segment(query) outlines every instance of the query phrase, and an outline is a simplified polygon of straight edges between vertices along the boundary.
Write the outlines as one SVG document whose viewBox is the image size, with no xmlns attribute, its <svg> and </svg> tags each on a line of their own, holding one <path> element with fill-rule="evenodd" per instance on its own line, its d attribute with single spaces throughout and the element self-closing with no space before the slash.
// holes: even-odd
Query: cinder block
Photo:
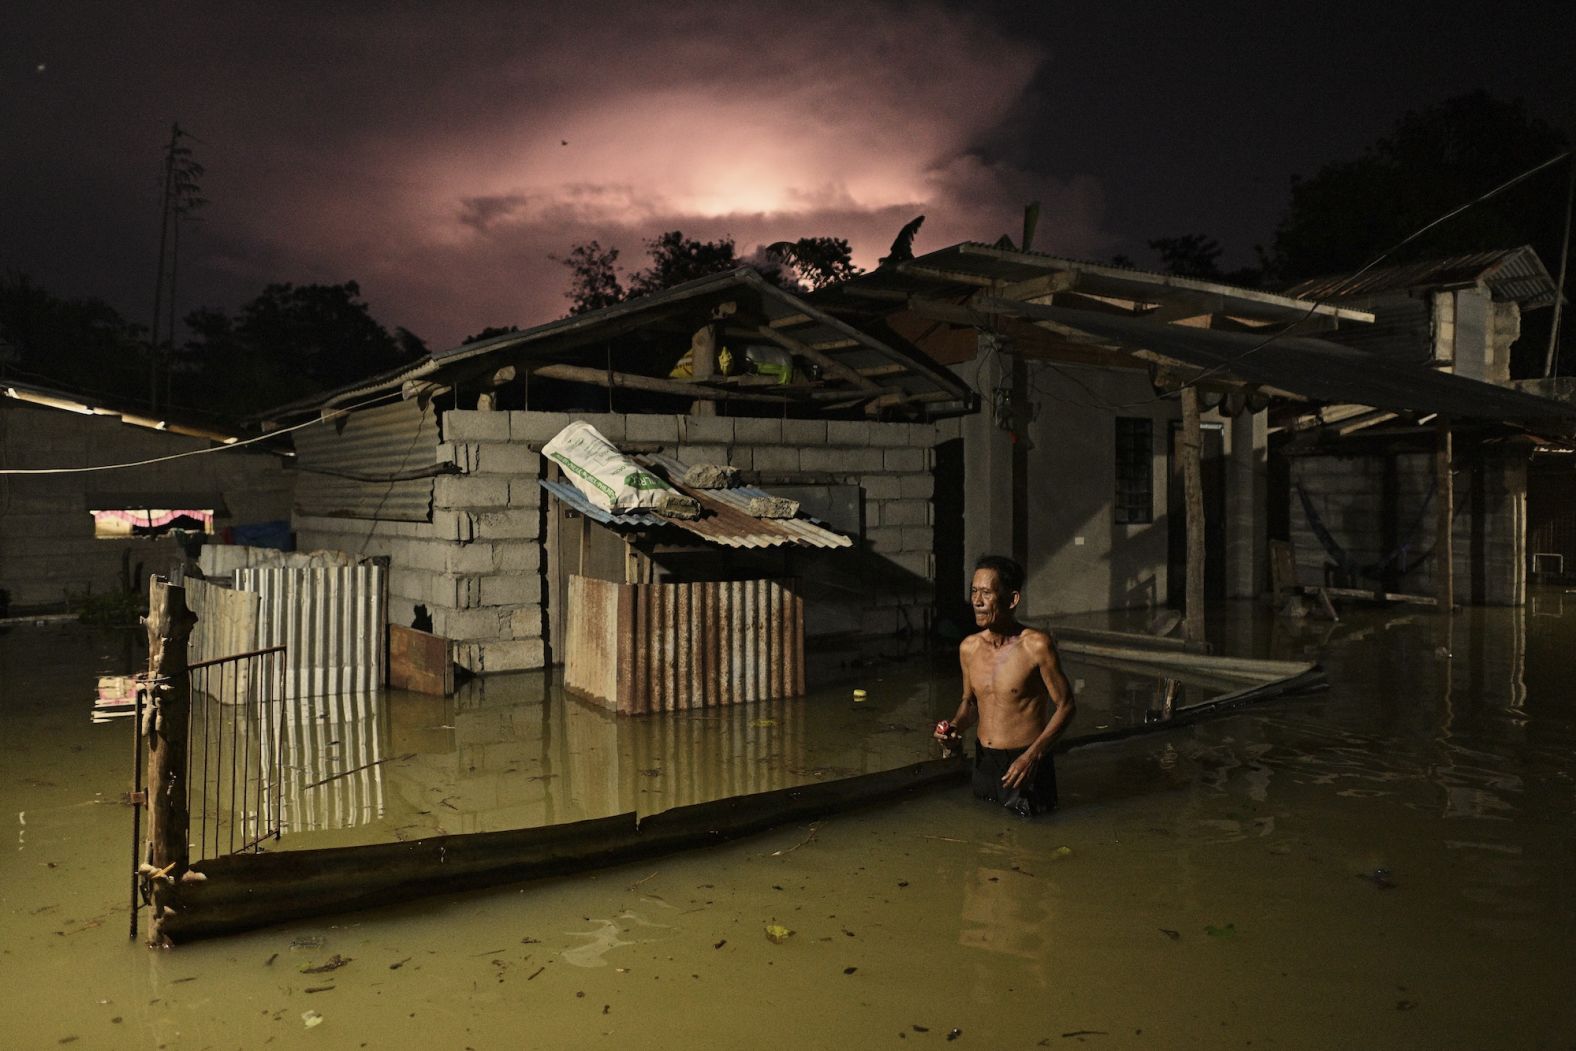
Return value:
<svg viewBox="0 0 1576 1051">
<path fill-rule="evenodd" d="M 929 501 L 934 494 L 934 477 L 929 474 L 910 474 L 900 476 L 900 488 L 901 496 L 906 499 L 920 498 Z"/>
<path fill-rule="evenodd" d="M 531 451 L 523 441 L 513 441 L 506 443 L 480 443 L 471 447 L 476 451 L 473 472 L 483 474 L 538 478 L 541 470 L 541 458 L 539 454 Z"/>
<path fill-rule="evenodd" d="M 632 413 L 625 417 L 625 440 L 632 442 L 652 442 L 668 444 L 676 444 L 679 439 L 679 417 L 669 414 Z"/>
<path fill-rule="evenodd" d="M 930 552 L 918 551 L 901 551 L 887 557 L 896 565 L 917 577 L 929 580 L 934 579 L 933 556 Z"/>
<path fill-rule="evenodd" d="M 734 419 L 726 417 L 683 416 L 678 419 L 679 440 L 684 443 L 707 444 L 731 444 L 735 439 Z"/>
<path fill-rule="evenodd" d="M 390 594 L 416 601 L 425 601 L 430 597 L 432 584 L 437 575 L 430 571 L 405 568 L 391 567 L 388 576 L 388 586 Z"/>
<path fill-rule="evenodd" d="M 919 526 L 906 526 L 901 529 L 902 538 L 901 545 L 903 550 L 909 552 L 931 552 L 933 548 L 933 530 L 927 525 Z"/>
<path fill-rule="evenodd" d="M 442 415 L 443 440 L 447 442 L 476 441 L 505 441 L 510 437 L 510 414 L 502 412 L 451 409 Z"/>
<path fill-rule="evenodd" d="M 441 568 L 449 572 L 478 574 L 490 572 L 494 569 L 494 549 L 492 544 L 478 542 L 463 544 L 443 545 L 445 564 Z"/>
<path fill-rule="evenodd" d="M 512 509 L 534 509 L 541 506 L 543 491 L 536 477 L 510 479 L 508 483 L 508 506 Z"/>
<path fill-rule="evenodd" d="M 860 421 L 843 421 L 835 420 L 826 422 L 827 444 L 834 446 L 852 446 L 861 447 L 871 444 L 872 431 L 883 425 Z"/>
<path fill-rule="evenodd" d="M 388 552 L 394 568 L 405 568 L 432 571 L 442 571 L 448 568 L 448 553 L 450 545 L 441 542 L 400 538 L 396 538 L 389 543 Z"/>
<path fill-rule="evenodd" d="M 434 535 L 441 539 L 450 541 L 467 542 L 476 538 L 477 516 L 475 512 L 447 509 L 434 509 L 432 527 Z"/>
<path fill-rule="evenodd" d="M 482 673 L 528 670 L 544 667 L 545 647 L 541 638 L 492 641 L 477 644 L 478 658 L 477 667 L 470 669 Z"/>
<path fill-rule="evenodd" d="M 887 500 L 900 498 L 902 494 L 900 477 L 895 475 L 875 474 L 867 474 L 861 480 L 867 502 L 879 500 Z"/>
<path fill-rule="evenodd" d="M 873 423 L 869 425 L 869 444 L 887 447 L 905 447 L 918 444 L 915 439 L 913 425 L 903 423 L 890 422 L 886 423 Z"/>
<path fill-rule="evenodd" d="M 537 605 L 525 605 L 525 607 L 509 611 L 509 629 L 515 638 L 542 638 L 542 608 Z"/>
<path fill-rule="evenodd" d="M 535 509 L 478 512 L 475 533 L 475 537 L 491 540 L 522 539 L 534 539 L 540 535 L 540 513 Z"/>
<path fill-rule="evenodd" d="M 453 463 L 465 473 L 470 473 L 477 470 L 478 444 L 466 442 L 441 442 L 436 446 L 435 463 Z"/>
<path fill-rule="evenodd" d="M 511 615 L 511 631 L 514 639 L 541 639 L 543 632 L 543 609 L 538 605 L 514 610 Z"/>
<path fill-rule="evenodd" d="M 782 421 L 783 440 L 786 444 L 804 446 L 819 446 L 827 444 L 827 422 L 823 420 L 802 420 L 791 419 Z"/>
<path fill-rule="evenodd" d="M 747 446 L 735 444 L 729 449 L 729 464 L 742 472 L 754 470 L 754 454 L 755 450 Z"/>
<path fill-rule="evenodd" d="M 545 442 L 553 437 L 575 418 L 569 414 L 557 412 L 527 411 L 512 411 L 507 414 L 509 419 L 509 432 L 504 436 L 516 442 L 541 441 Z"/>
<path fill-rule="evenodd" d="M 867 500 L 864 505 L 864 522 L 866 530 L 877 528 L 883 525 L 881 510 L 883 502 L 879 501 Z"/>
<path fill-rule="evenodd" d="M 444 508 L 503 508 L 510 505 L 510 480 L 499 477 L 440 476 L 434 480 L 433 506 Z"/>
<path fill-rule="evenodd" d="M 865 538 L 872 550 L 888 555 L 902 551 L 902 528 L 890 527 L 867 528 L 865 532 Z"/>
<path fill-rule="evenodd" d="M 508 624 L 509 613 L 492 608 L 454 609 L 438 606 L 433 608 L 434 628 L 435 633 L 460 641 L 497 639 L 503 637 Z"/>
<path fill-rule="evenodd" d="M 780 444 L 783 439 L 782 420 L 777 418 L 756 418 L 742 417 L 733 419 L 735 437 L 735 441 L 741 444 Z"/>
<path fill-rule="evenodd" d="M 907 526 L 928 524 L 926 518 L 927 502 L 915 500 L 892 500 L 881 502 L 881 514 L 882 524 L 886 526 Z"/>
<path fill-rule="evenodd" d="M 481 577 L 481 604 L 485 606 L 513 606 L 539 603 L 541 596 L 541 577 L 534 571 Z"/>
<path fill-rule="evenodd" d="M 495 568 L 501 572 L 539 572 L 541 561 L 541 545 L 531 541 L 500 543 L 495 545 L 494 553 Z"/>
<path fill-rule="evenodd" d="M 480 577 L 456 574 L 435 575 L 430 592 L 431 602 L 436 605 L 460 609 L 474 609 L 484 605 L 481 594 Z"/>
<path fill-rule="evenodd" d="M 687 464 L 693 465 L 700 464 L 730 464 L 728 447 L 724 445 L 680 445 L 676 454 L 678 459 Z"/>
<path fill-rule="evenodd" d="M 926 455 L 928 450 L 908 448 L 891 448 L 884 451 L 884 469 L 892 472 L 915 473 L 927 470 Z"/>
<path fill-rule="evenodd" d="M 627 416 L 622 414 L 596 413 L 598 414 L 578 414 L 577 418 L 592 425 L 596 430 L 609 440 L 616 443 L 626 439 L 626 424 Z"/>
<path fill-rule="evenodd" d="M 777 473 L 801 471 L 800 449 L 792 446 L 758 446 L 752 451 L 753 469 L 758 473 L 772 474 Z"/>
</svg>

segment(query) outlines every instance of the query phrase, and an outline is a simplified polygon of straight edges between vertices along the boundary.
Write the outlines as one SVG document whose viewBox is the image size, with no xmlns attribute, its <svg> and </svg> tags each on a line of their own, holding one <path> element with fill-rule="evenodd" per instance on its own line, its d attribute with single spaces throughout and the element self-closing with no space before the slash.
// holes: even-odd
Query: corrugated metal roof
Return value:
<svg viewBox="0 0 1576 1051">
<path fill-rule="evenodd" d="M 430 477 L 391 481 L 397 476 L 434 465 L 437 429 L 431 406 L 412 399 L 350 413 L 337 420 L 294 432 L 300 473 L 296 488 L 295 507 L 301 514 L 419 522 L 429 521 L 434 480 Z"/>
<path fill-rule="evenodd" d="M 758 519 L 747 513 L 748 500 L 771 495 L 756 487 L 738 487 L 726 490 L 697 490 L 672 481 L 686 474 L 689 466 L 668 456 L 634 456 L 633 460 L 666 476 L 675 489 L 698 500 L 703 510 L 698 520 L 668 518 L 645 512 L 611 513 L 592 505 L 578 489 L 568 482 L 541 480 L 542 487 L 570 507 L 600 523 L 621 528 L 643 529 L 664 526 L 679 528 L 723 547 L 764 549 L 788 545 L 831 549 L 851 547 L 854 541 L 801 514 L 793 519 Z"/>
<path fill-rule="evenodd" d="M 1452 417 L 1506 421 L 1557 421 L 1567 427 L 1576 417 L 1576 407 L 1492 384 L 1397 361 L 1324 340 L 1302 337 L 1279 337 L 1267 342 L 1264 336 L 1172 325 L 1072 309 L 1041 307 L 1047 318 L 1127 350 L 1146 350 L 1186 365 L 1213 370 L 1238 381 L 1269 387 L 1314 401 L 1358 404 L 1387 409 L 1443 413 Z"/>
<path fill-rule="evenodd" d="M 887 345 L 767 281 L 752 269 L 744 267 L 704 277 L 589 313 L 567 317 L 521 331 L 433 353 L 427 360 L 336 391 L 275 409 L 270 416 L 282 416 L 356 402 L 411 382 L 439 382 L 460 364 L 474 370 L 479 360 L 494 355 L 500 362 L 532 358 L 569 359 L 575 349 L 587 345 L 602 346 L 607 338 L 639 324 L 644 314 L 653 325 L 680 307 L 703 306 L 709 298 L 721 302 L 743 291 L 756 298 L 768 322 L 766 329 L 775 336 L 787 337 L 836 363 L 833 369 L 823 373 L 824 380 L 848 382 L 835 371 L 839 366 L 854 370 L 881 367 L 881 375 L 860 378 L 866 389 L 914 400 L 932 417 L 969 411 L 971 390 L 945 369 Z M 730 333 L 728 341 L 737 345 L 741 337 Z M 850 383 L 849 394 L 858 395 L 859 388 Z M 757 342 L 772 342 L 764 334 Z"/>
<path fill-rule="evenodd" d="M 1336 275 L 1309 279 L 1284 289 L 1285 294 L 1313 299 L 1354 299 L 1397 292 L 1485 285 L 1497 299 L 1517 302 L 1525 310 L 1552 305 L 1556 291 L 1553 280 L 1534 250 L 1525 245 L 1514 249 L 1483 251 L 1370 270 L 1358 276 Z"/>
<path fill-rule="evenodd" d="M 1272 321 L 1292 321 L 1313 313 L 1364 322 L 1373 320 L 1368 312 L 1310 302 L 1287 295 L 1218 282 L 1034 252 L 1025 252 L 967 241 L 898 264 L 882 267 L 812 296 L 813 302 L 854 303 L 864 294 L 896 296 L 901 294 L 952 297 L 977 293 L 995 296 L 1002 287 L 1044 279 L 1044 290 L 1016 292 L 1010 298 L 1036 299 L 1059 291 L 1152 303 L 1197 303 L 1202 311 Z"/>
</svg>

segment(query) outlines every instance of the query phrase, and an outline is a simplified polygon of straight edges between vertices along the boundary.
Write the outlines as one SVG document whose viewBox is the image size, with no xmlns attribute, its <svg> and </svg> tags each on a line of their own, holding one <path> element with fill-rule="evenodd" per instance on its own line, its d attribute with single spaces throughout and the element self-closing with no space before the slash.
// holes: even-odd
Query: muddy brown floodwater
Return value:
<svg viewBox="0 0 1576 1051">
<path fill-rule="evenodd" d="M 0 1046 L 108 1048 L 938 1047 L 1261 1048 L 1576 1048 L 1576 594 L 1539 590 L 1524 610 L 1468 610 L 1451 619 L 1399 609 L 1348 612 L 1339 624 L 1277 621 L 1245 602 L 1213 609 L 1212 633 L 1231 653 L 1324 661 L 1332 688 L 1185 728 L 1072 752 L 1059 760 L 1063 810 L 1025 822 L 950 789 L 634 865 L 287 925 L 157 953 L 127 939 L 129 725 L 89 723 L 93 676 L 137 667 L 135 635 L 70 626 L 16 627 L 0 632 L 0 812 L 10 828 L 0 858 Z M 926 724 L 955 705 L 955 663 L 918 657 L 848 666 L 846 654 L 811 652 L 823 684 L 803 702 L 621 723 L 560 695 L 545 675 L 514 675 L 472 684 L 447 703 L 395 694 L 363 705 L 325 702 L 303 714 L 291 756 L 282 849 L 514 827 L 665 806 L 894 766 L 929 753 Z M 1141 719 L 1154 683 L 1067 662 L 1081 688 L 1078 733 Z M 1128 626 L 1104 616 L 1080 619 L 1087 626 Z M 367 761 L 376 767 L 309 787 Z"/>
</svg>

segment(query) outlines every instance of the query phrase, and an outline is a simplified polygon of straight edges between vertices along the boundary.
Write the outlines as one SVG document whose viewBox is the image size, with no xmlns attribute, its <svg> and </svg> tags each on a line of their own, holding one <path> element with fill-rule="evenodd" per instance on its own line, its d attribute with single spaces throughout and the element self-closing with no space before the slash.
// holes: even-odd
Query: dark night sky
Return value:
<svg viewBox="0 0 1576 1051">
<path fill-rule="evenodd" d="M 745 254 L 760 243 L 822 232 L 850 237 L 860 263 L 871 265 L 904 220 L 927 213 L 918 250 L 1018 231 L 1023 203 L 1043 201 L 1038 249 L 1101 258 L 1123 251 L 1145 263 L 1147 238 L 1200 230 L 1222 239 L 1236 265 L 1270 237 L 1292 175 L 1356 153 L 1405 112 L 1475 88 L 1526 99 L 1536 114 L 1576 130 L 1576 80 L 1569 61 L 1576 20 L 1563 5 L 1484 5 L 1468 16 L 1423 3 L 1169 4 L 748 5 L 712 3 L 534 5 L 479 2 L 428 4 L 226 4 L 218 15 L 195 3 L 21 3 L 0 12 L 0 264 L 64 295 L 101 295 L 139 322 L 151 311 L 163 145 L 173 118 L 193 133 L 210 204 L 184 240 L 180 307 L 234 308 L 272 281 L 358 281 L 381 322 L 409 327 L 440 348 L 488 324 L 533 324 L 563 313 L 564 271 L 547 257 L 593 236 L 640 263 L 640 239 L 672 227 L 707 238 L 731 233 Z"/>
</svg>

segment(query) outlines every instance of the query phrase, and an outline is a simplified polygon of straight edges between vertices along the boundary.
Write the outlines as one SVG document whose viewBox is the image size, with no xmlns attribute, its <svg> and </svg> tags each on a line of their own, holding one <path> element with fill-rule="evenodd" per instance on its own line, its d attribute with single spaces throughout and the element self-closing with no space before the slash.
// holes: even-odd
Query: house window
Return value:
<svg viewBox="0 0 1576 1051">
<path fill-rule="evenodd" d="M 214 509 L 126 508 L 92 510 L 95 539 L 115 539 L 139 537 L 159 537 L 177 529 L 193 532 L 213 533 Z"/>
<path fill-rule="evenodd" d="M 1153 425 L 1149 418 L 1117 417 L 1115 421 L 1115 482 L 1114 519 L 1117 524 L 1149 523 L 1153 521 Z"/>
</svg>

